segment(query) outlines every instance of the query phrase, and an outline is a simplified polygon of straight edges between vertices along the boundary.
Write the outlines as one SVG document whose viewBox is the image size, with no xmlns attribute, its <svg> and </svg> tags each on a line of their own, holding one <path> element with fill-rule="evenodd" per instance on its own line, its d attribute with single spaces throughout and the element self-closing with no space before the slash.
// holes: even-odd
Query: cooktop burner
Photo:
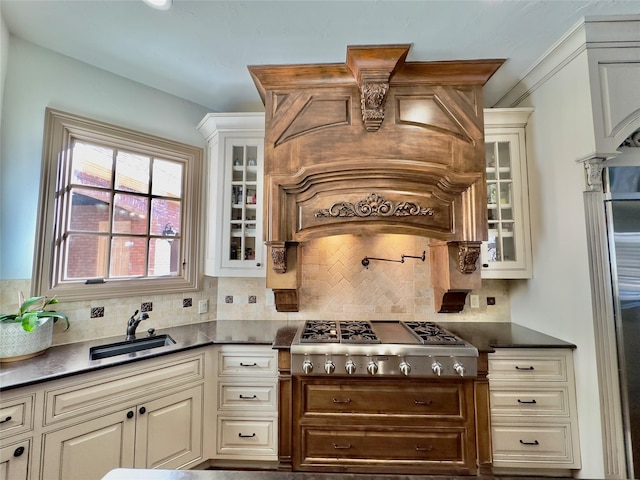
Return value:
<svg viewBox="0 0 640 480">
<path fill-rule="evenodd" d="M 371 326 L 368 321 L 341 321 L 338 323 L 334 321 L 307 321 L 303 329 L 299 340 L 304 343 L 320 342 L 337 343 L 381 343 Z"/>
<path fill-rule="evenodd" d="M 420 338 L 421 342 L 426 345 L 464 345 L 464 341 L 452 334 L 433 322 L 404 322 L 404 325 Z"/>
</svg>

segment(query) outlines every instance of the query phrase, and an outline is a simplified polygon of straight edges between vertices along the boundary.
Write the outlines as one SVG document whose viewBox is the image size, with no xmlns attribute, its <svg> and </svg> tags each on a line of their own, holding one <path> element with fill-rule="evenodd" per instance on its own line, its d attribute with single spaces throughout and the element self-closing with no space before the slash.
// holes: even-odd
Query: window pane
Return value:
<svg viewBox="0 0 640 480">
<path fill-rule="evenodd" d="M 77 188 L 71 188 L 71 210 L 69 218 L 69 228 L 76 231 L 97 232 L 109 232 L 110 209 L 111 197 L 110 192 L 106 191 Z"/>
<path fill-rule="evenodd" d="M 64 272 L 64 280 L 74 280 L 92 278 L 105 278 L 107 275 L 106 269 L 108 246 L 109 241 L 107 236 L 76 234 L 70 234 L 66 242 L 66 268 Z"/>
<path fill-rule="evenodd" d="M 73 144 L 72 157 L 71 182 L 77 184 L 110 188 L 112 180 L 113 156 L 113 150 L 108 148 L 76 141 Z"/>
<path fill-rule="evenodd" d="M 147 224 L 148 198 L 139 195 L 119 194 L 115 194 L 114 200 L 113 233 L 129 233 L 147 235 Z"/>
<path fill-rule="evenodd" d="M 176 198 L 180 198 L 182 194 L 182 183 L 183 167 L 181 163 L 155 159 L 153 165 L 153 182 L 152 195 Z"/>
<path fill-rule="evenodd" d="M 179 230 L 181 223 L 181 202 L 177 201 L 161 199 L 152 199 L 151 208 L 151 235 L 175 236 L 180 234 Z"/>
<path fill-rule="evenodd" d="M 110 278 L 121 277 L 126 277 L 143 276 L 145 273 L 146 255 L 147 239 L 139 237 L 113 237 L 111 247 Z"/>
<path fill-rule="evenodd" d="M 133 192 L 144 193 L 149 193 L 149 186 L 150 176 L 149 171 L 150 157 L 119 151 L 117 155 L 115 187 L 117 189 Z"/>
<path fill-rule="evenodd" d="M 180 262 L 180 240 L 167 238 L 154 238 L 150 240 L 149 259 L 149 276 L 176 276 L 179 274 Z"/>
</svg>

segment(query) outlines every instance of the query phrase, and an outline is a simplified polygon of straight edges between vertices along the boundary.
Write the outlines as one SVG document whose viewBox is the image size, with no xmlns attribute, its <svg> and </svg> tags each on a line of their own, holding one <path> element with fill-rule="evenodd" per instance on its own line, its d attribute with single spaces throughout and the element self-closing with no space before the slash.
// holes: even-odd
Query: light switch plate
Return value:
<svg viewBox="0 0 640 480">
<path fill-rule="evenodd" d="M 473 308 L 479 308 L 479 295 L 470 295 L 470 307 Z"/>
<path fill-rule="evenodd" d="M 200 300 L 198 303 L 198 310 L 199 314 L 203 314 L 208 312 L 208 300 L 206 299 L 204 300 Z"/>
</svg>

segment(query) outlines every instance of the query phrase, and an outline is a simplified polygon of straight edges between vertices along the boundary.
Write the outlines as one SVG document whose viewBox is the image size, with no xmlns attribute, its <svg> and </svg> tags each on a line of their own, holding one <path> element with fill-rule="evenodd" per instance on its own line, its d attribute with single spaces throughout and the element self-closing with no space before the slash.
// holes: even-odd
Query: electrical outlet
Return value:
<svg viewBox="0 0 640 480">
<path fill-rule="evenodd" d="M 470 295 L 470 307 L 473 308 L 479 308 L 479 295 Z"/>
<path fill-rule="evenodd" d="M 204 299 L 206 300 L 200 300 L 198 304 L 198 310 L 199 314 L 204 314 L 208 312 L 208 300 Z"/>
</svg>

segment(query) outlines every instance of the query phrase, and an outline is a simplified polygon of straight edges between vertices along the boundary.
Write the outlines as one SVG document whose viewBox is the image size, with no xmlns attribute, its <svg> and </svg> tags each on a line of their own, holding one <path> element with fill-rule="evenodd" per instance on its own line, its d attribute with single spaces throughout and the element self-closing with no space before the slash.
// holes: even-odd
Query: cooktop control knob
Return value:
<svg viewBox="0 0 640 480">
<path fill-rule="evenodd" d="M 335 364 L 331 359 L 327 359 L 324 365 L 324 369 L 327 374 L 330 374 L 334 372 L 335 370 Z"/>
<path fill-rule="evenodd" d="M 437 361 L 434 361 L 431 366 L 431 368 L 434 374 L 440 377 L 443 371 L 443 367 L 441 363 Z"/>
<path fill-rule="evenodd" d="M 302 369 L 305 374 L 308 374 L 312 372 L 313 368 L 313 364 L 310 359 L 305 359 L 302 365 Z"/>
<path fill-rule="evenodd" d="M 403 360 L 400 364 L 399 367 L 401 372 L 404 376 L 408 376 L 410 374 L 411 370 L 411 365 L 407 362 Z"/>
<path fill-rule="evenodd" d="M 350 375 L 356 372 L 356 365 L 354 361 L 350 359 L 345 362 L 345 368 L 346 372 Z"/>
<path fill-rule="evenodd" d="M 372 360 L 370 360 L 367 366 L 367 370 L 370 375 L 375 375 L 378 371 L 378 366 L 376 362 Z"/>
<path fill-rule="evenodd" d="M 464 375 L 466 371 L 465 366 L 460 363 L 456 361 L 453 366 L 455 372 L 460 376 L 464 376 Z"/>
</svg>

